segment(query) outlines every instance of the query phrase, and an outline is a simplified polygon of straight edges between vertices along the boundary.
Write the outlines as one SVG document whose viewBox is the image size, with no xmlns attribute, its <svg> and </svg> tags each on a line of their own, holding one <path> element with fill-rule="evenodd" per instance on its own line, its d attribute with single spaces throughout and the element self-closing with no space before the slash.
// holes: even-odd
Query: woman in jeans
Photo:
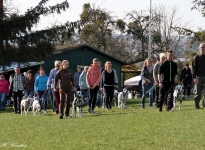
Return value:
<svg viewBox="0 0 205 150">
<path fill-rule="evenodd" d="M 99 91 L 99 86 L 101 75 L 101 71 L 99 65 L 98 66 L 99 60 L 96 58 L 94 58 L 92 62 L 94 63 L 92 64 L 91 64 L 89 69 L 88 70 L 86 78 L 86 82 L 89 90 L 90 92 L 89 104 L 88 108 L 88 112 L 93 114 L 95 113 L 94 110 L 96 102 L 97 95 L 98 89 Z"/>
<path fill-rule="evenodd" d="M 31 70 L 29 70 L 27 71 L 26 84 L 26 89 L 24 90 L 24 94 L 27 98 L 28 96 L 32 98 L 33 97 L 34 87 L 34 81 L 35 81 L 33 77 L 32 78 L 32 74 Z"/>
<path fill-rule="evenodd" d="M 107 111 L 109 109 L 111 109 L 111 103 L 113 98 L 114 92 L 114 88 L 117 88 L 118 80 L 116 72 L 113 68 L 112 70 L 112 65 L 110 61 L 107 61 L 105 64 L 105 69 L 102 73 L 101 84 L 101 89 L 102 87 L 105 92 L 105 95 L 106 99 L 105 99 L 106 107 Z"/>
<path fill-rule="evenodd" d="M 8 81 L 4 78 L 4 74 L 1 73 L 0 76 L 0 110 L 5 110 L 5 102 L 6 94 L 8 97 L 9 93 L 9 85 Z"/>
<path fill-rule="evenodd" d="M 141 106 L 143 110 L 145 107 L 145 101 L 146 93 L 149 92 L 149 107 L 152 108 L 153 108 L 153 90 L 150 88 L 152 88 L 154 84 L 153 73 L 153 68 L 151 60 L 147 58 L 145 61 L 144 66 L 141 72 L 142 84 L 142 102 L 141 100 L 142 106 Z"/>
</svg>

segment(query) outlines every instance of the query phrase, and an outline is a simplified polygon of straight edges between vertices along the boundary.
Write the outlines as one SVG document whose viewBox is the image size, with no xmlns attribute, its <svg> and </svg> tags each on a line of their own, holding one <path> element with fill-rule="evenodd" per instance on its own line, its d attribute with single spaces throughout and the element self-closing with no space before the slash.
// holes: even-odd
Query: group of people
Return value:
<svg viewBox="0 0 205 150">
<path fill-rule="evenodd" d="M 60 61 L 56 60 L 54 63 L 54 68 L 50 72 L 49 76 L 46 75 L 44 68 L 39 68 L 39 70 L 33 78 L 31 70 L 28 70 L 25 75 L 20 73 L 20 67 L 16 66 L 14 69 L 14 74 L 10 75 L 9 82 L 4 78 L 4 74 L 0 74 L 0 99 L 1 97 L 0 109 L 3 110 L 5 109 L 5 99 L 6 95 L 12 94 L 13 101 L 14 114 L 20 113 L 20 104 L 23 96 L 32 98 L 36 94 L 41 105 L 42 101 L 44 104 L 44 113 L 47 113 L 47 105 L 48 93 L 50 92 L 53 98 L 53 113 L 58 114 L 59 112 L 59 118 L 63 120 L 63 117 L 70 118 L 70 107 L 71 97 L 72 91 L 82 91 L 83 98 L 88 97 L 88 113 L 95 114 L 94 109 L 96 106 L 97 94 L 99 90 L 103 90 L 105 94 L 106 100 L 106 108 L 107 110 L 111 109 L 111 103 L 113 98 L 114 92 L 114 88 L 118 88 L 118 80 L 116 71 L 112 68 L 112 64 L 109 60 L 105 63 L 105 67 L 101 67 L 101 63 L 99 59 L 93 58 L 91 66 L 85 66 L 83 71 L 81 73 L 81 68 L 77 66 L 77 72 L 73 75 L 72 71 L 69 68 L 69 61 L 67 60 Z M 65 108 L 65 114 L 64 111 L 64 106 Z M 40 100 L 43 99 L 43 101 Z"/>
<path fill-rule="evenodd" d="M 197 88 L 196 92 L 194 96 L 196 110 L 197 109 L 201 108 L 200 107 L 199 103 L 201 98 L 201 93 L 203 89 L 203 85 L 205 84 L 205 68 L 204 70 L 203 65 L 205 62 L 205 43 L 201 43 L 203 44 L 200 44 L 199 49 L 200 54 L 195 56 L 192 63 L 192 71 L 190 70 L 188 62 L 185 66 L 181 72 L 180 77 L 178 80 L 177 65 L 173 60 L 173 51 L 169 50 L 166 54 L 164 53 L 160 53 L 158 58 L 157 61 L 153 67 L 151 59 L 146 59 L 144 63 L 144 68 L 143 66 L 141 74 L 142 82 L 142 93 L 141 108 L 144 109 L 145 107 L 145 98 L 148 92 L 149 94 L 149 108 L 154 108 L 153 105 L 153 101 L 155 101 L 155 104 L 158 109 L 159 107 L 159 112 L 163 111 L 162 110 L 163 105 L 164 105 L 167 111 L 171 111 L 171 109 L 173 106 L 173 96 L 174 88 L 176 84 L 180 83 L 182 84 L 184 89 L 184 93 L 183 94 L 189 98 L 191 89 L 192 79 L 193 79 L 195 85 L 196 83 Z M 154 95 L 153 91 L 155 91 Z"/>
</svg>

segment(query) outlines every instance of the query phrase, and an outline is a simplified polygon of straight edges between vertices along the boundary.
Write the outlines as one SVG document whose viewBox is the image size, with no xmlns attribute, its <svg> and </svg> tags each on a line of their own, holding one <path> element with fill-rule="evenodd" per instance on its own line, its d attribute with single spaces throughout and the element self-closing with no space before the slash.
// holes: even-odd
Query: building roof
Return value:
<svg viewBox="0 0 205 150">
<path fill-rule="evenodd" d="M 122 61 L 107 54 L 88 45 L 86 44 L 82 44 L 80 45 L 65 46 L 56 46 L 54 53 L 54 55 L 59 55 L 63 53 L 69 52 L 79 48 L 85 48 L 83 47 L 90 49 L 99 53 L 106 56 L 107 57 L 108 57 L 114 60 L 119 62 L 124 65 L 128 63 Z"/>
</svg>

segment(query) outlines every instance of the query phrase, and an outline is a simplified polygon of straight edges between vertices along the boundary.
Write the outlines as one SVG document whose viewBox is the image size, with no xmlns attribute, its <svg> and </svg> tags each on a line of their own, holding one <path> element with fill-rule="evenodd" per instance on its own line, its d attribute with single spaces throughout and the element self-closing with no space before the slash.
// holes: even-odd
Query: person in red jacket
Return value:
<svg viewBox="0 0 205 150">
<path fill-rule="evenodd" d="M 5 102 L 6 94 L 8 97 L 9 93 L 9 85 L 8 81 L 4 78 L 4 74 L 2 73 L 0 73 L 0 110 L 5 110 Z"/>
<path fill-rule="evenodd" d="M 88 70 L 86 78 L 86 82 L 89 90 L 90 92 L 89 104 L 88 109 L 88 113 L 92 113 L 93 114 L 95 113 L 94 110 L 96 102 L 97 94 L 97 93 L 99 89 L 99 85 L 101 77 L 101 70 L 98 64 L 99 64 L 99 60 L 96 58 L 94 58 L 92 62 L 94 63 L 92 64 L 91 64 L 89 69 Z M 91 107 L 92 105 L 92 109 Z"/>
</svg>

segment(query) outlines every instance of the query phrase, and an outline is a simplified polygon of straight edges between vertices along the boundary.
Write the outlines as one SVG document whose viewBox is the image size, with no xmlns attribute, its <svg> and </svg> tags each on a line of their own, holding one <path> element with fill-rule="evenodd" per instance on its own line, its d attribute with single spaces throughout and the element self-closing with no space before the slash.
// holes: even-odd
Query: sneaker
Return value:
<svg viewBox="0 0 205 150">
<path fill-rule="evenodd" d="M 148 108 L 152 109 L 155 107 L 152 106 Z"/>
<path fill-rule="evenodd" d="M 91 110 L 91 113 L 94 114 L 95 114 L 94 110 Z"/>
<path fill-rule="evenodd" d="M 58 117 L 61 119 L 63 119 L 63 114 L 62 114 Z"/>
<path fill-rule="evenodd" d="M 45 115 L 47 112 L 48 111 L 44 111 Z"/>
<path fill-rule="evenodd" d="M 66 120 L 67 119 L 71 118 L 71 116 L 66 116 Z"/>
<path fill-rule="evenodd" d="M 88 113 L 91 113 L 91 107 L 88 107 Z"/>
<path fill-rule="evenodd" d="M 159 112 L 162 112 L 162 107 L 159 107 Z"/>
</svg>

